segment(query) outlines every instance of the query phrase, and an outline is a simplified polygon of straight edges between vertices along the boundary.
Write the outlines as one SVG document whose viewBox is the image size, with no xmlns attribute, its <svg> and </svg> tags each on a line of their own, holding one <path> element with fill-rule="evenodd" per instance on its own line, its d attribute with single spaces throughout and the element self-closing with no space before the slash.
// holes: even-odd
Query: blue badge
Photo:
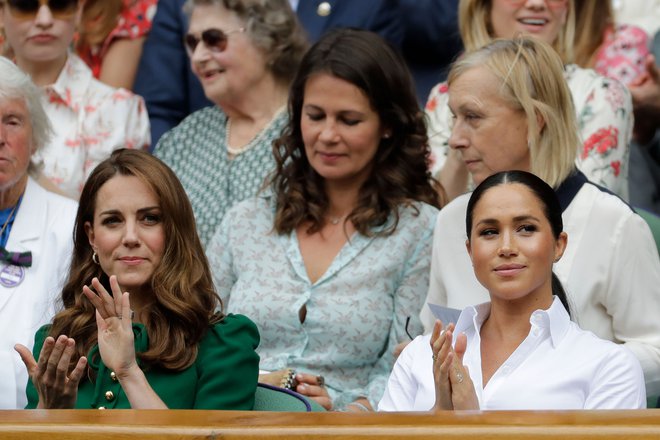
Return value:
<svg viewBox="0 0 660 440">
<path fill-rule="evenodd" d="M 12 288 L 17 286 L 21 284 L 25 277 L 25 270 L 22 266 L 9 265 L 5 265 L 0 272 L 0 285 L 8 288 Z"/>
</svg>

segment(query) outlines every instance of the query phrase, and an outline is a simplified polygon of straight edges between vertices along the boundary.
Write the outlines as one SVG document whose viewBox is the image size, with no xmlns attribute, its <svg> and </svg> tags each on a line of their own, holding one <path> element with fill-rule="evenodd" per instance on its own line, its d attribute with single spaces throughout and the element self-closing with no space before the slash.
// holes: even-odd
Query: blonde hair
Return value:
<svg viewBox="0 0 660 440">
<path fill-rule="evenodd" d="M 460 0 L 458 13 L 460 33 L 466 52 L 475 50 L 489 43 L 493 39 L 498 37 L 492 29 L 491 22 L 491 18 L 492 0 Z M 573 46 L 575 30 L 575 17 L 573 0 L 568 0 L 568 10 L 565 23 L 562 28 L 557 38 L 552 45 L 555 50 L 560 56 L 564 64 L 572 63 L 574 58 L 573 55 Z"/>
<path fill-rule="evenodd" d="M 574 50 L 575 55 L 574 60 L 579 66 L 587 68 L 593 65 L 594 58 L 599 48 L 603 42 L 606 29 L 614 24 L 614 14 L 610 1 L 594 0 L 575 0 L 575 16 L 576 26 Z"/>
<path fill-rule="evenodd" d="M 448 78 L 449 85 L 464 73 L 476 67 L 486 68 L 502 82 L 500 89 L 501 96 L 511 104 L 512 108 L 524 111 L 527 119 L 531 171 L 555 189 L 573 172 L 578 149 L 581 144 L 578 134 L 578 128 L 571 93 L 563 75 L 563 65 L 557 53 L 547 44 L 540 40 L 530 37 L 521 37 L 513 40 L 497 39 L 483 47 L 465 55 L 452 66 Z"/>
</svg>

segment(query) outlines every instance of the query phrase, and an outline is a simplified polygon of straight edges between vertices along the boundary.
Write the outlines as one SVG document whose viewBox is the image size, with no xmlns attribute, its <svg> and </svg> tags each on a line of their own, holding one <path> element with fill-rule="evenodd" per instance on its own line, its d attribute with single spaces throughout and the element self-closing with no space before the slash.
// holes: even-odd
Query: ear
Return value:
<svg viewBox="0 0 660 440">
<path fill-rule="evenodd" d="M 555 257 L 554 261 L 555 263 L 559 261 L 563 255 L 564 252 L 566 248 L 568 240 L 568 236 L 566 232 L 561 232 L 555 244 Z"/>
<path fill-rule="evenodd" d="M 76 29 L 78 29 L 79 30 L 82 23 L 82 17 L 86 0 L 79 0 L 78 5 L 78 9 L 76 13 L 75 19 L 75 23 Z"/>
<path fill-rule="evenodd" d="M 540 136 L 540 134 L 545 126 L 545 121 L 542 115 L 537 111 L 534 113 L 536 114 L 537 124 L 538 133 Z"/>
<path fill-rule="evenodd" d="M 465 242 L 466 249 L 471 260 L 472 262 L 472 255 L 470 241 L 468 238 Z"/>
<path fill-rule="evenodd" d="M 92 225 L 88 220 L 84 225 L 85 232 L 88 238 L 89 243 L 91 247 L 95 250 L 96 248 L 94 243 L 95 239 L 94 231 Z"/>
</svg>

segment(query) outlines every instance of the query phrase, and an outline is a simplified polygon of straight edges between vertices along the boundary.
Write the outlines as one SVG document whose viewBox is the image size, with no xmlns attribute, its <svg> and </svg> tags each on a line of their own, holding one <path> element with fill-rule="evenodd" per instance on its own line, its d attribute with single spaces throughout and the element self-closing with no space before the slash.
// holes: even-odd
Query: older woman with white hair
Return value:
<svg viewBox="0 0 660 440">
<path fill-rule="evenodd" d="M 20 357 L 12 347 L 18 342 L 31 348 L 33 337 L 37 329 L 53 318 L 57 295 L 61 289 L 63 278 L 68 271 L 72 245 L 72 233 L 77 204 L 73 201 L 45 190 L 28 175 L 32 156 L 47 144 L 51 135 L 51 126 L 41 102 L 41 92 L 21 70 L 8 59 L 0 56 L 0 351 L 0 409 L 14 409 L 26 405 L 25 389 L 28 377 Z"/>
</svg>

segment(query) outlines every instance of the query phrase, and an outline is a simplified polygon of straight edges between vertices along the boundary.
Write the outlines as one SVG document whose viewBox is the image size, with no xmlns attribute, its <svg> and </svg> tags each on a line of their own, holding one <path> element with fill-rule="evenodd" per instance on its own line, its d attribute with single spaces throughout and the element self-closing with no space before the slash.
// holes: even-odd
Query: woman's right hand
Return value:
<svg viewBox="0 0 660 440">
<path fill-rule="evenodd" d="M 435 384 L 436 396 L 435 410 L 453 410 L 451 385 L 449 375 L 449 371 L 452 365 L 454 356 L 452 348 L 452 335 L 454 328 L 454 324 L 450 323 L 444 331 L 441 320 L 436 320 L 432 333 L 430 342 L 433 355 L 433 371 Z"/>
<path fill-rule="evenodd" d="M 74 407 L 77 397 L 78 386 L 87 366 L 87 361 L 86 357 L 81 357 L 72 371 L 68 372 L 71 359 L 75 352 L 75 340 L 64 335 L 60 335 L 56 340 L 50 336 L 45 339 L 37 362 L 28 348 L 20 344 L 16 344 L 14 348 L 18 352 L 27 368 L 30 377 L 39 397 L 39 402 L 37 408 L 48 409 L 69 409 Z"/>
</svg>

